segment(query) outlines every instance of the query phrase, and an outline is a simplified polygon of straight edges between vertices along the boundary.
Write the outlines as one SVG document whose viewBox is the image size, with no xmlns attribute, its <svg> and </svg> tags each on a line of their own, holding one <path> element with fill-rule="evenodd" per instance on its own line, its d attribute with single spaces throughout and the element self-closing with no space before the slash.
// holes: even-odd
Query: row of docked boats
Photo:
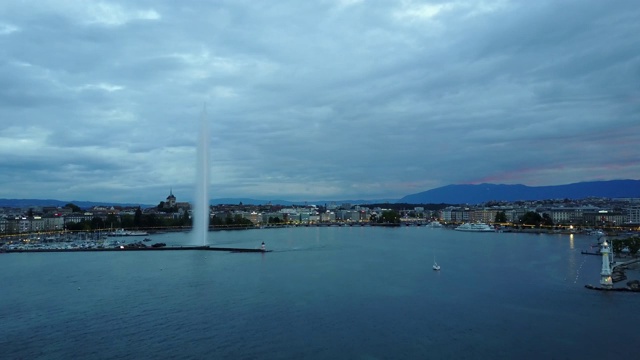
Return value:
<svg viewBox="0 0 640 360">
<path fill-rule="evenodd" d="M 149 235 L 149 233 L 145 231 L 133 231 L 122 229 L 115 229 L 117 230 L 108 233 L 107 236 L 115 237 L 122 236 L 145 236 Z"/>
</svg>

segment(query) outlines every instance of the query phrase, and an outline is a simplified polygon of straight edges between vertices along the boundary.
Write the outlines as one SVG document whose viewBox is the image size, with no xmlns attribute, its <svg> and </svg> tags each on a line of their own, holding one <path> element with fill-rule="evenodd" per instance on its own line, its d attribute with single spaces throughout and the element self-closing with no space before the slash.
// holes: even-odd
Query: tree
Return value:
<svg viewBox="0 0 640 360">
<path fill-rule="evenodd" d="M 134 219 L 134 226 L 138 227 L 142 225 L 142 212 L 140 208 L 141 207 L 138 207 L 135 212 Z"/>
<path fill-rule="evenodd" d="M 271 223 L 278 224 L 283 222 L 283 220 L 278 217 L 269 217 L 268 222 L 269 223 Z"/>
<path fill-rule="evenodd" d="M 505 223 L 508 221 L 507 218 L 506 213 L 503 211 L 501 211 L 497 213 L 495 217 L 495 222 L 498 223 Z"/>
<path fill-rule="evenodd" d="M 542 224 L 546 226 L 553 226 L 554 224 L 552 219 L 548 213 L 543 213 L 542 218 Z"/>
<path fill-rule="evenodd" d="M 613 251 L 614 255 L 619 256 L 624 248 L 626 246 L 625 245 L 622 240 L 616 239 L 614 240 L 612 240 L 612 253 Z"/>
<path fill-rule="evenodd" d="M 104 224 L 105 226 L 103 219 L 100 217 L 96 217 L 93 217 L 91 221 L 91 228 L 94 229 L 101 229 L 105 227 Z"/>
<path fill-rule="evenodd" d="M 144 227 L 155 227 L 163 225 L 160 223 L 163 221 L 154 214 L 143 214 L 141 220 L 141 225 Z"/>
<path fill-rule="evenodd" d="M 183 226 L 187 226 L 191 225 L 191 219 L 188 211 L 184 211 L 182 216 L 180 225 Z"/>
<path fill-rule="evenodd" d="M 383 211 L 380 218 L 378 219 L 378 223 L 400 223 L 400 217 L 398 213 L 394 210 L 389 210 L 387 211 Z"/>
<path fill-rule="evenodd" d="M 520 218 L 520 222 L 525 225 L 532 225 L 539 226 L 542 221 L 542 216 L 536 212 L 530 211 L 521 216 Z"/>
<path fill-rule="evenodd" d="M 65 224 L 67 230 L 76 231 L 87 231 L 91 230 L 91 222 L 84 220 L 76 223 L 74 222 L 69 222 Z"/>
<path fill-rule="evenodd" d="M 131 215 L 127 214 L 122 216 L 121 215 L 121 220 L 120 224 L 122 228 L 129 228 L 134 227 L 134 217 Z"/>
<path fill-rule="evenodd" d="M 638 237 L 633 237 L 625 240 L 627 247 L 631 256 L 636 256 L 638 252 L 640 249 L 640 238 Z"/>
<path fill-rule="evenodd" d="M 120 228 L 120 221 L 118 217 L 114 214 L 108 214 L 104 223 L 105 223 L 105 227 L 116 228 Z"/>
<path fill-rule="evenodd" d="M 65 205 L 64 208 L 70 208 L 74 213 L 78 212 L 82 212 L 82 209 L 78 206 L 72 203 L 69 203 Z"/>
</svg>

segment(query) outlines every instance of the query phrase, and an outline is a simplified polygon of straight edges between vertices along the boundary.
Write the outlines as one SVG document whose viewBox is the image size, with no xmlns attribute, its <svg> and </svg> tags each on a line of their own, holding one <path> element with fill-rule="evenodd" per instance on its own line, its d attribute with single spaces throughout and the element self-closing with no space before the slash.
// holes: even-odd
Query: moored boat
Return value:
<svg viewBox="0 0 640 360">
<path fill-rule="evenodd" d="M 475 232 L 495 232 L 495 229 L 489 225 L 484 223 L 465 223 L 455 228 L 454 230 L 460 231 Z"/>
<path fill-rule="evenodd" d="M 115 231 L 108 233 L 108 236 L 145 236 L 149 235 L 148 232 L 142 231 L 129 231 L 122 229 L 116 229 Z"/>
</svg>

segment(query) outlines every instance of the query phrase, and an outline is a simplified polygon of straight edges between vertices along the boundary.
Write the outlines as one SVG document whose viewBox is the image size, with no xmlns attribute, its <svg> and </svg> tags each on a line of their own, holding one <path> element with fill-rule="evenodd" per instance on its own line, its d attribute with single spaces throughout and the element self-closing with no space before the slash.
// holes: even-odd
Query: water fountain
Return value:
<svg viewBox="0 0 640 360">
<path fill-rule="evenodd" d="M 209 225 L 210 213 L 208 194 L 210 166 L 209 157 L 209 130 L 206 115 L 206 111 L 204 108 L 201 117 L 198 144 L 197 152 L 196 175 L 196 191 L 194 199 L 193 220 L 193 229 L 192 231 L 195 245 L 201 243 L 207 245 Z"/>
</svg>

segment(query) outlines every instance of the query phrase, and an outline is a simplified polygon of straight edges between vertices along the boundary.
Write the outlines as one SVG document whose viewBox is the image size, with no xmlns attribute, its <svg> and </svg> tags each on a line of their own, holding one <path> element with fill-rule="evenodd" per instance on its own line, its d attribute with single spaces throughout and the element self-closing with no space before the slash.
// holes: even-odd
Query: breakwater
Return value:
<svg viewBox="0 0 640 360">
<path fill-rule="evenodd" d="M 203 251 L 218 251 L 240 253 L 262 253 L 273 251 L 259 248 L 232 248 L 222 247 L 200 246 L 181 246 L 159 247 L 131 247 L 123 246 L 125 247 L 103 248 L 45 248 L 23 249 L 5 249 L 4 253 L 39 253 L 62 252 L 116 252 L 139 251 L 192 251 L 196 250 Z"/>
</svg>

